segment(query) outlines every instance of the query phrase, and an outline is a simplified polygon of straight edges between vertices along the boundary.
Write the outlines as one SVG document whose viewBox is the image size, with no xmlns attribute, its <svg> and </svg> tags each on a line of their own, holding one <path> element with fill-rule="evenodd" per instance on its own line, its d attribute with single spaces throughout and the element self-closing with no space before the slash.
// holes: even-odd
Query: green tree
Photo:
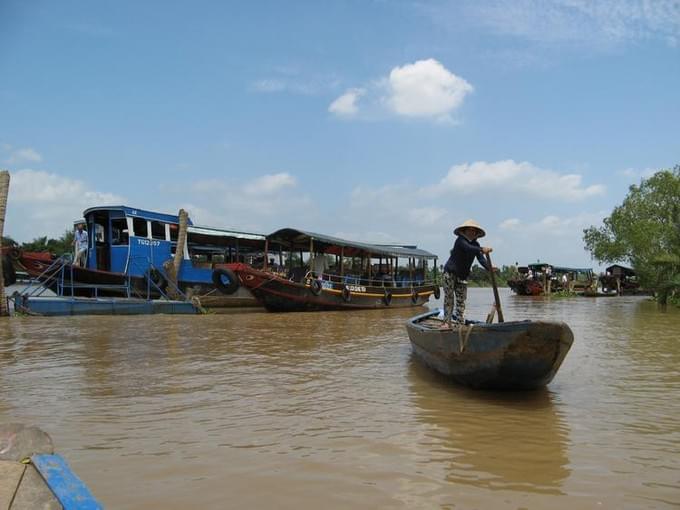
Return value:
<svg viewBox="0 0 680 510">
<path fill-rule="evenodd" d="M 29 242 L 24 243 L 20 246 L 24 251 L 45 252 L 49 252 L 59 256 L 73 251 L 73 244 L 74 234 L 72 230 L 67 230 L 57 239 L 49 238 L 46 236 L 38 237 Z"/>
<path fill-rule="evenodd" d="M 680 232 L 680 164 L 672 169 L 662 170 L 647 179 L 643 179 L 640 184 L 631 186 L 622 204 L 616 207 L 600 228 L 592 226 L 584 231 L 584 239 L 586 247 L 595 259 L 602 263 L 627 262 L 635 269 L 643 285 L 656 289 L 660 303 L 665 305 L 667 299 L 678 291 L 677 281 L 680 274 Z"/>
<path fill-rule="evenodd" d="M 0 246 L 7 247 L 11 247 L 18 246 L 18 244 L 15 240 L 8 236 L 3 236 L 5 237 L 0 238 L 1 244 L 0 242 Z"/>
</svg>

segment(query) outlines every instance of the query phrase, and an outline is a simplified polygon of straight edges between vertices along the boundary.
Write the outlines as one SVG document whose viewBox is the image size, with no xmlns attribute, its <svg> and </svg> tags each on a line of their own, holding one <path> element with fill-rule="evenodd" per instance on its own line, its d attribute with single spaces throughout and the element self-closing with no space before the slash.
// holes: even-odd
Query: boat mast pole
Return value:
<svg viewBox="0 0 680 510">
<path fill-rule="evenodd" d="M 340 276 L 343 277 L 344 275 L 344 246 L 341 247 L 340 260 Z"/>
<path fill-rule="evenodd" d="M 263 270 L 267 272 L 268 266 L 268 258 L 269 244 L 269 240 L 267 237 L 265 240 L 264 257 L 264 261 Z"/>
<path fill-rule="evenodd" d="M 310 236 L 309 253 L 310 253 L 309 258 L 309 271 L 313 273 L 313 266 L 315 258 L 313 250 L 314 250 L 313 238 L 311 237 Z"/>
<path fill-rule="evenodd" d="M 4 228 L 5 217 L 7 200 L 10 180 L 10 176 L 9 172 L 4 170 L 0 172 L 0 246 L 2 245 Z M 4 275 L 2 265 L 3 256 L 0 256 L 0 316 L 5 316 L 9 315 L 9 312 L 4 292 Z"/>
</svg>

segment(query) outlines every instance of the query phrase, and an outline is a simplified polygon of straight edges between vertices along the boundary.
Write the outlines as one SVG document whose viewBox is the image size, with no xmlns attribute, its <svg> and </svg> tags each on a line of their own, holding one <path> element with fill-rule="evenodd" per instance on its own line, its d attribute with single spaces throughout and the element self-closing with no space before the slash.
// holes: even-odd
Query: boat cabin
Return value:
<svg viewBox="0 0 680 510">
<path fill-rule="evenodd" d="M 436 280 L 437 256 L 415 246 L 393 245 L 379 245 L 350 241 L 326 235 L 289 228 L 285 228 L 268 235 L 265 258 L 266 269 L 281 274 L 296 282 L 303 282 L 307 279 L 312 278 L 330 282 L 374 286 L 406 287 L 433 284 Z M 430 261 L 434 261 L 430 270 Z M 275 267 L 270 267 L 273 261 Z"/>
<path fill-rule="evenodd" d="M 564 290 L 573 292 L 590 288 L 595 281 L 594 274 L 592 268 L 577 268 L 558 266 L 546 263 L 537 262 L 517 269 L 522 278 L 537 281 L 541 283 L 545 292 Z"/>
<path fill-rule="evenodd" d="M 155 212 L 123 206 L 106 206 L 87 209 L 84 214 L 89 240 L 87 263 L 88 269 L 139 276 L 144 276 L 153 268 L 162 268 L 164 263 L 175 256 L 179 231 L 179 216 Z M 187 243 L 184 247 L 178 280 L 186 282 L 210 283 L 213 269 L 218 265 L 235 262 L 264 265 L 265 235 L 197 226 L 189 218 L 187 232 Z"/>
</svg>

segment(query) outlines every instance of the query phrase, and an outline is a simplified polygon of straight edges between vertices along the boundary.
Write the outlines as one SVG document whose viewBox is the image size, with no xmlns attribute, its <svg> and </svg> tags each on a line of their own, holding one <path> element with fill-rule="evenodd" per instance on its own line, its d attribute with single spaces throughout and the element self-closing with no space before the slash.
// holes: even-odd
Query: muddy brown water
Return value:
<svg viewBox="0 0 680 510">
<path fill-rule="evenodd" d="M 50 433 L 59 451 L 107 508 L 135 509 L 150 508 L 554 508 L 670 508 L 680 506 L 680 311 L 659 312 L 654 304 L 638 297 L 553 299 L 516 297 L 502 291 L 506 320 L 529 318 L 565 319 L 575 332 L 575 342 L 555 380 L 544 390 L 524 394 L 483 393 L 454 387 L 413 359 L 403 322 L 418 310 L 282 314 L 250 313 L 202 316 L 14 318 L 0 320 L 0 420 L 38 424 Z M 493 299 L 490 289 L 470 289 L 468 316 L 485 316 Z"/>
</svg>

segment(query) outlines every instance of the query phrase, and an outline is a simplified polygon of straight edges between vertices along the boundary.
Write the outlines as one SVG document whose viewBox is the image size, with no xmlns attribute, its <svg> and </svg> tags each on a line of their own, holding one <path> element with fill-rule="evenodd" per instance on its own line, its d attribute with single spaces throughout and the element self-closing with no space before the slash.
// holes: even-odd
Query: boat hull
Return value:
<svg viewBox="0 0 680 510">
<path fill-rule="evenodd" d="M 50 290 L 59 295 L 59 286 L 63 290 L 62 294 L 74 297 L 109 297 L 113 298 L 128 297 L 127 274 L 85 268 L 66 263 L 62 264 L 54 264 L 54 259 L 47 254 L 28 254 L 24 253 L 18 261 L 31 277 L 39 279 Z M 259 301 L 246 289 L 240 289 L 232 295 L 221 294 L 212 284 L 194 284 L 180 280 L 179 287 L 189 298 L 196 296 L 204 308 L 215 309 L 250 307 L 260 307 Z M 154 299 L 162 297 L 156 286 L 149 283 L 145 277 L 130 276 L 130 294 L 134 297 L 148 297 Z M 63 266 L 63 281 L 58 277 Z"/>
<path fill-rule="evenodd" d="M 573 342 L 573 334 L 566 324 L 559 322 L 535 321 L 521 321 L 492 324 L 476 323 L 460 328 L 438 329 L 424 325 L 428 319 L 432 322 L 435 311 L 414 318 L 407 322 L 407 329 L 414 354 L 428 366 L 455 382 L 473 388 L 503 390 L 525 390 L 543 387 L 552 381 Z"/>
<path fill-rule="evenodd" d="M 257 270 L 243 264 L 232 264 L 231 266 L 237 274 L 242 285 L 248 288 L 267 310 L 273 312 L 286 312 L 399 308 L 421 306 L 428 302 L 436 287 L 432 285 L 413 287 L 392 287 L 353 285 L 324 281 L 317 295 L 312 290 L 312 283 L 310 279 L 300 283 L 295 282 L 268 272 Z"/>
</svg>

